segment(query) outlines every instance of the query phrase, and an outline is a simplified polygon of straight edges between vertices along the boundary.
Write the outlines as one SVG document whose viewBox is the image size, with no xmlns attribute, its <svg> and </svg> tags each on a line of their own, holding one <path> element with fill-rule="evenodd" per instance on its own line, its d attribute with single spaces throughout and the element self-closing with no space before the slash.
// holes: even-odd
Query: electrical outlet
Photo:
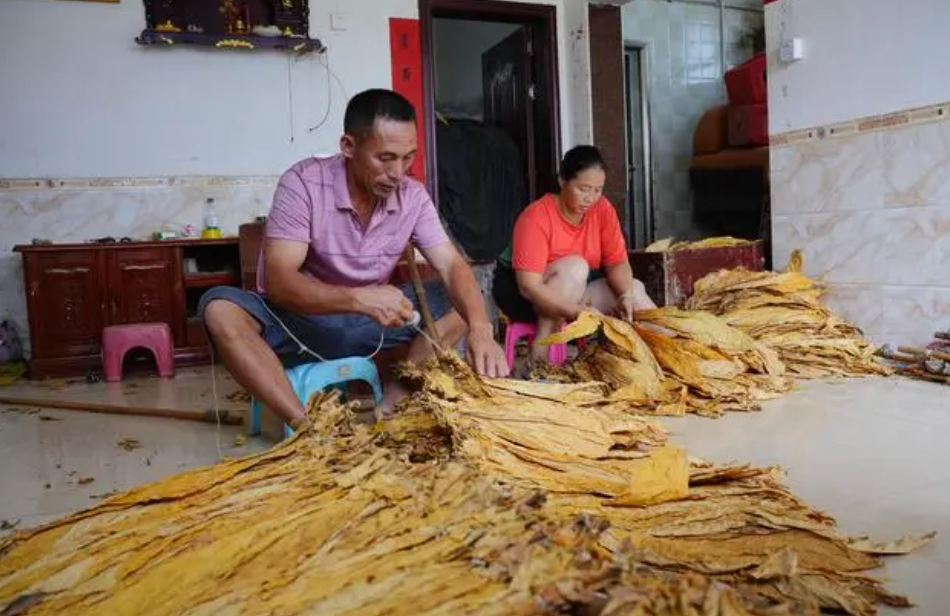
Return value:
<svg viewBox="0 0 950 616">
<path fill-rule="evenodd" d="M 341 13 L 332 13 L 331 16 L 331 30 L 343 31 L 347 30 L 347 18 L 345 14 Z"/>
</svg>

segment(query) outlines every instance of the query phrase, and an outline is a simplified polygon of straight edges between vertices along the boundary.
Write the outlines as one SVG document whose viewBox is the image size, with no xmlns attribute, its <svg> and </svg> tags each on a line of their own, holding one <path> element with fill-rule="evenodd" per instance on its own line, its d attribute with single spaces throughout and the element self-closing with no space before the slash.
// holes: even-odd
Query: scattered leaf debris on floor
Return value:
<svg viewBox="0 0 950 616">
<path fill-rule="evenodd" d="M 126 437 L 117 443 L 118 447 L 126 451 L 133 451 L 141 448 L 142 446 L 141 442 L 136 439 Z"/>
<path fill-rule="evenodd" d="M 15 528 L 20 524 L 21 520 L 17 519 L 10 520 L 3 520 L 0 524 L 0 531 L 7 531 L 11 530 Z"/>
<path fill-rule="evenodd" d="M 93 483 L 96 479 L 92 477 L 82 477 L 77 480 L 78 485 L 87 485 Z"/>
<path fill-rule="evenodd" d="M 42 421 L 53 422 L 64 421 L 64 418 L 47 415 L 40 415 L 38 419 Z"/>
<path fill-rule="evenodd" d="M 236 433 L 234 440 L 234 447 L 240 447 L 245 445 L 247 438 L 243 433 Z"/>
<path fill-rule="evenodd" d="M 12 406 L 10 407 L 0 408 L 0 413 L 6 414 L 7 413 L 11 413 L 27 415 L 36 415 L 42 412 L 43 409 L 36 407 L 22 407 Z"/>
<path fill-rule="evenodd" d="M 239 390 L 231 393 L 226 396 L 226 400 L 230 402 L 236 403 L 249 404 L 251 401 L 251 397 L 248 393 L 243 390 Z"/>
</svg>

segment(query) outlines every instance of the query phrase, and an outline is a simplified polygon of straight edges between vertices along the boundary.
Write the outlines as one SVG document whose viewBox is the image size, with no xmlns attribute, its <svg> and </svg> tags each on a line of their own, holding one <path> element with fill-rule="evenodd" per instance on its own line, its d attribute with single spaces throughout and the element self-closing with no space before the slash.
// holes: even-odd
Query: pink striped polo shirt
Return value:
<svg viewBox="0 0 950 616">
<path fill-rule="evenodd" d="M 416 247 L 425 250 L 449 241 L 433 202 L 423 185 L 414 179 L 405 177 L 396 191 L 377 207 L 364 231 L 358 222 L 347 187 L 344 158 L 339 155 L 328 158 L 309 158 L 294 165 L 280 178 L 266 224 L 265 238 L 296 241 L 309 244 L 309 251 L 302 271 L 328 284 L 351 287 L 387 284 L 410 239 Z M 257 284 L 259 292 L 265 292 L 263 255 L 259 261 Z"/>
</svg>

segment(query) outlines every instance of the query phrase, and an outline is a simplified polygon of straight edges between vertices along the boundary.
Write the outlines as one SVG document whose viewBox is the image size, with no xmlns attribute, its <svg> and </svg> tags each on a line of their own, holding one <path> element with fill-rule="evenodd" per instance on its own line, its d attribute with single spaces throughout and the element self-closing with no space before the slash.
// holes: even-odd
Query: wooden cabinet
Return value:
<svg viewBox="0 0 950 616">
<path fill-rule="evenodd" d="M 99 340 L 104 322 L 104 300 L 101 255 L 93 251 L 59 253 L 40 253 L 25 262 L 27 301 L 31 322 L 35 320 L 43 326 L 31 328 L 31 343 L 34 355 L 43 360 L 63 360 L 95 354 L 99 348 Z"/>
<path fill-rule="evenodd" d="M 197 314 L 197 306 L 201 296 L 208 288 L 219 285 L 239 285 L 241 270 L 237 239 L 223 239 L 99 244 L 71 244 L 15 247 L 23 258 L 31 343 L 30 377 L 35 378 L 81 375 L 101 369 L 100 344 L 102 328 L 109 325 L 163 321 L 170 326 L 174 337 L 176 362 L 180 365 L 204 363 L 210 357 Z"/>
</svg>

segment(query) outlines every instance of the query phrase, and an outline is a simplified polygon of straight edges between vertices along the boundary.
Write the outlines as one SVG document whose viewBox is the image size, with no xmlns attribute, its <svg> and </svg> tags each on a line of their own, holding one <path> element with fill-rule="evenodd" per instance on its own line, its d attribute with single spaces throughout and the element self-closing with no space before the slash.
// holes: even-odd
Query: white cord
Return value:
<svg viewBox="0 0 950 616">
<path fill-rule="evenodd" d="M 254 295 L 269 314 L 282 328 L 287 335 L 298 345 L 298 355 L 305 352 L 319 360 L 324 362 L 328 361 L 317 353 L 308 347 L 294 335 L 286 325 L 271 309 L 267 304 L 263 297 L 256 293 L 250 293 Z M 367 359 L 373 359 L 381 350 L 384 343 L 385 331 L 382 327 L 380 333 L 380 340 L 375 350 L 370 355 L 365 357 Z M 413 326 L 413 322 L 418 323 L 414 312 L 414 320 L 408 324 Z"/>
<path fill-rule="evenodd" d="M 215 360 L 216 352 L 212 347 L 211 358 L 212 384 L 213 408 L 217 424 L 216 435 L 216 443 L 219 459 L 225 458 L 221 442 L 221 422 L 216 380 L 216 365 Z M 308 347 L 294 335 L 288 327 L 270 308 L 262 296 L 252 292 L 272 318 L 279 324 L 284 331 L 299 347 L 298 354 L 306 352 L 320 361 L 328 361 Z M 421 317 L 419 311 L 413 311 L 413 319 L 406 325 L 415 329 L 422 335 L 437 349 L 442 350 L 440 346 L 420 327 Z M 371 355 L 367 356 L 366 359 L 373 359 L 381 350 L 384 343 L 385 330 L 381 328 L 379 343 Z"/>
<path fill-rule="evenodd" d="M 215 432 L 217 449 L 220 461 L 224 458 L 223 450 L 220 437 L 221 431 L 221 423 L 216 382 L 216 370 L 215 359 L 216 351 L 212 347 L 211 354 L 212 388 L 213 402 L 213 410 L 215 415 L 217 427 Z"/>
</svg>

